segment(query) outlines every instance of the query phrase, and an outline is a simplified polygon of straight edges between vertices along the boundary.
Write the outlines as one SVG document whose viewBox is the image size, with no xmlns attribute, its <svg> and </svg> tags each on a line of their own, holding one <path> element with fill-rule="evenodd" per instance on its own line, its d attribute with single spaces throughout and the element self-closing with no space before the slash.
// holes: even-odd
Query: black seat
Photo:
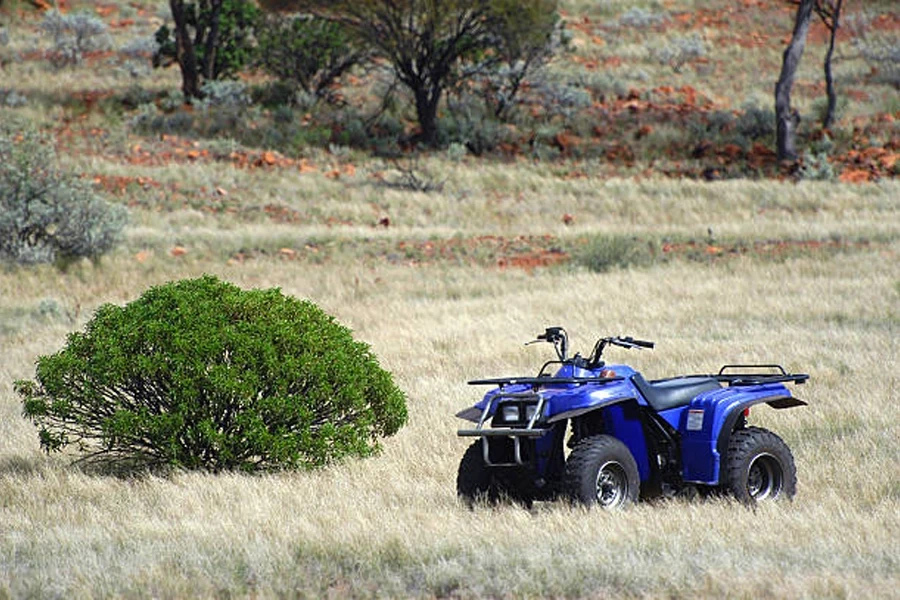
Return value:
<svg viewBox="0 0 900 600">
<path fill-rule="evenodd" d="M 701 393 L 720 388 L 720 384 L 715 378 L 699 376 L 658 380 L 651 382 L 646 381 L 641 374 L 635 374 L 632 379 L 635 385 L 644 396 L 652 408 L 657 411 L 661 411 L 686 405 L 695 397 Z"/>
</svg>

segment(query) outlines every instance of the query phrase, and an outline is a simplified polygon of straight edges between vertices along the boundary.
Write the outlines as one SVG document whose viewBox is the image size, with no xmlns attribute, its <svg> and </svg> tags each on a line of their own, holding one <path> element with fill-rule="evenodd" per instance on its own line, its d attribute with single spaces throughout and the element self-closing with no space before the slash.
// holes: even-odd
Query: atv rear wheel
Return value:
<svg viewBox="0 0 900 600">
<path fill-rule="evenodd" d="M 598 435 L 581 440 L 572 451 L 566 463 L 565 483 L 569 496 L 573 501 L 589 506 L 596 505 L 605 509 L 617 509 L 636 503 L 640 489 L 640 479 L 636 462 L 625 444 L 610 435 Z"/>
<path fill-rule="evenodd" d="M 751 505 L 759 501 L 790 500 L 796 493 L 796 469 L 790 449 L 779 436 L 763 428 L 751 427 L 734 432 L 730 440 L 727 451 L 723 481 L 723 487 L 740 501 Z"/>
</svg>

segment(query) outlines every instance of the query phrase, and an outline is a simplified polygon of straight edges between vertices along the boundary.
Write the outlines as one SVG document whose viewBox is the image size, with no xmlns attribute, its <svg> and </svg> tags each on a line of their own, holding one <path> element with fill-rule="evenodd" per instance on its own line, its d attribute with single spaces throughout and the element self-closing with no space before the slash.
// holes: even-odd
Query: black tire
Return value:
<svg viewBox="0 0 900 600">
<path fill-rule="evenodd" d="M 637 501 L 640 490 L 640 479 L 636 461 L 625 444 L 610 435 L 597 435 L 579 441 L 570 454 L 566 463 L 565 486 L 569 496 L 574 502 L 589 506 L 597 505 L 605 509 L 614 509 L 623 508 L 633 504 Z"/>
<path fill-rule="evenodd" d="M 502 502 L 510 502 L 531 508 L 534 498 L 533 481 L 522 468 L 514 467 L 491 468 L 485 465 L 483 457 L 483 441 L 479 440 L 473 443 L 465 452 L 460 462 L 457 478 L 457 496 L 470 507 L 479 502 L 491 505 L 495 505 Z"/>
<path fill-rule="evenodd" d="M 467 448 L 459 464 L 457 479 L 457 496 L 470 507 L 480 501 L 490 503 L 496 503 L 499 497 L 492 472 L 484 463 L 483 454 L 483 442 L 479 439 Z"/>
<path fill-rule="evenodd" d="M 779 436 L 763 428 L 749 427 L 734 432 L 729 442 L 726 457 L 722 487 L 740 501 L 749 504 L 764 501 L 791 500 L 796 492 L 796 469 L 793 457 L 789 448 Z"/>
</svg>

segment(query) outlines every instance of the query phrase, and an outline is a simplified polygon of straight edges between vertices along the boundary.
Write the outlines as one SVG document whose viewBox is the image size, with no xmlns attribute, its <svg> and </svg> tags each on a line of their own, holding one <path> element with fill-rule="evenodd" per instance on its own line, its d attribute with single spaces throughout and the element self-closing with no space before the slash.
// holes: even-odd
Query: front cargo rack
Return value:
<svg viewBox="0 0 900 600">
<path fill-rule="evenodd" d="M 461 429 L 456 432 L 460 437 L 482 437 L 484 463 L 489 466 L 522 466 L 527 462 L 523 456 L 522 438 L 536 438 L 541 437 L 548 433 L 550 429 L 535 427 L 543 414 L 545 402 L 543 397 L 535 393 L 499 393 L 487 403 L 481 413 L 475 429 Z M 518 427 L 485 428 L 485 424 L 491 415 L 491 409 L 495 404 L 499 406 L 500 400 L 508 399 L 524 401 L 536 401 L 535 409 L 524 428 Z M 497 462 L 491 460 L 490 451 L 490 438 L 508 438 L 512 439 L 513 456 L 512 461 Z"/>
<path fill-rule="evenodd" d="M 542 377 L 512 377 L 472 380 L 467 383 L 470 385 L 493 385 L 502 387 L 508 385 L 530 385 L 534 386 L 545 385 L 556 385 L 567 384 L 582 385 L 592 383 L 606 383 L 625 379 L 621 376 L 605 377 L 558 377 L 544 376 Z"/>
</svg>

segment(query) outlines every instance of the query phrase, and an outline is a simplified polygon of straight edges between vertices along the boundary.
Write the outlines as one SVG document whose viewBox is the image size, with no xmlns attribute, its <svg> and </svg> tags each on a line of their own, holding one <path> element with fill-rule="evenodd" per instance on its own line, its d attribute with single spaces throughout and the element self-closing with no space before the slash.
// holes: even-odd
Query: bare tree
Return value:
<svg viewBox="0 0 900 600">
<path fill-rule="evenodd" d="M 832 61 L 837 33 L 840 26 L 840 16 L 842 5 L 842 0 L 817 0 L 814 9 L 830 32 L 829 46 L 823 64 L 828 102 L 822 125 L 826 129 L 833 124 L 836 107 L 837 97 L 832 70 Z"/>
<path fill-rule="evenodd" d="M 791 93 L 796 72 L 804 49 L 812 15 L 817 0 L 800 0 L 795 18 L 795 22 L 791 40 L 784 52 L 782 69 L 775 88 L 776 140 L 776 150 L 779 160 L 795 160 L 798 156 L 795 142 L 796 128 L 799 122 L 799 116 L 791 107 Z"/>
</svg>

